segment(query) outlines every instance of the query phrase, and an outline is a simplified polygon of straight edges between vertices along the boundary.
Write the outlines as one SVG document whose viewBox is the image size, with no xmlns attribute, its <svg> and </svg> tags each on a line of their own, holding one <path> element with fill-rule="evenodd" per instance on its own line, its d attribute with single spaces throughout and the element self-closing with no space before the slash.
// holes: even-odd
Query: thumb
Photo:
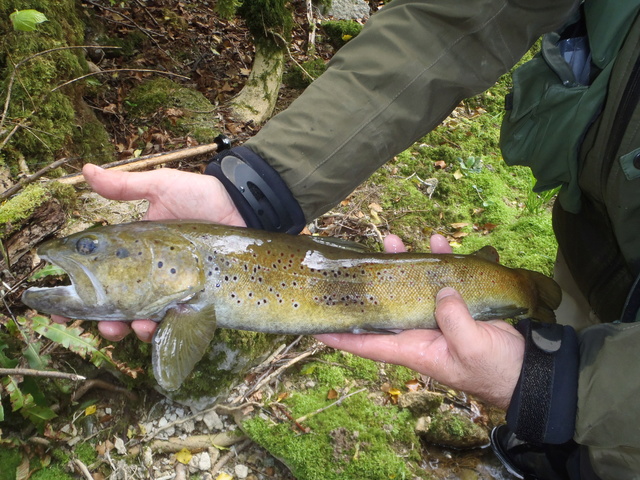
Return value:
<svg viewBox="0 0 640 480">
<path fill-rule="evenodd" d="M 102 196 L 114 200 L 134 200 L 146 198 L 150 195 L 150 186 L 154 184 L 148 178 L 150 172 L 143 173 L 129 172 L 125 172 L 114 170 L 107 170 L 92 164 L 86 164 L 83 168 L 83 174 L 87 182 L 93 190 Z"/>
<path fill-rule="evenodd" d="M 436 297 L 436 303 L 435 316 L 439 327 L 451 350 L 456 351 L 460 348 L 464 348 L 470 345 L 474 345 L 474 341 L 477 337 L 476 332 L 477 327 L 475 321 L 470 314 L 468 308 L 461 295 L 454 288 L 443 288 L 438 293 Z"/>
</svg>

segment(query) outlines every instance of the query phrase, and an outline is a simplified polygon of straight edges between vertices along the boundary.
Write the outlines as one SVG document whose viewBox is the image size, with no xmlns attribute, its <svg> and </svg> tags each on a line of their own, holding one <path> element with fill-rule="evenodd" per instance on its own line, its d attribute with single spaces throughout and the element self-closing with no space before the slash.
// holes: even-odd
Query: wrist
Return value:
<svg viewBox="0 0 640 480">
<path fill-rule="evenodd" d="M 507 413 L 507 423 L 518 438 L 529 442 L 558 444 L 563 443 L 572 438 L 574 432 L 577 409 L 577 395 L 579 350 L 576 333 L 571 327 L 553 324 L 543 324 L 527 319 L 521 321 L 516 328 L 524 336 L 525 344 L 524 356 L 521 371 Z"/>
<path fill-rule="evenodd" d="M 247 227 L 294 234 L 298 233 L 304 228 L 305 220 L 302 210 L 286 184 L 275 170 L 261 157 L 246 147 L 236 147 L 220 153 L 214 157 L 205 170 L 205 174 L 211 175 L 217 178 L 225 188 L 238 213 L 242 218 Z"/>
</svg>

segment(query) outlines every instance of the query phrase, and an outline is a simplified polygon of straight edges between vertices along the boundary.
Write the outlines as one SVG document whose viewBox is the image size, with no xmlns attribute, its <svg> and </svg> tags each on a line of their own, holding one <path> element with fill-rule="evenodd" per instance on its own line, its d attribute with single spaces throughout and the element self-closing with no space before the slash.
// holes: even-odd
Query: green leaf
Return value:
<svg viewBox="0 0 640 480">
<path fill-rule="evenodd" d="M 28 360 L 29 365 L 32 369 L 39 370 L 45 370 L 50 360 L 50 356 L 46 355 L 41 355 L 40 352 L 42 345 L 41 343 L 36 341 L 37 342 L 31 342 L 27 344 L 23 352 L 24 357 Z"/>
<path fill-rule="evenodd" d="M 67 273 L 61 268 L 53 264 L 49 264 L 44 267 L 33 274 L 28 280 L 29 282 L 35 281 L 51 276 L 63 276 Z"/>
<path fill-rule="evenodd" d="M 44 22 L 48 20 L 44 14 L 36 10 L 30 9 L 22 10 L 10 14 L 10 19 L 13 25 L 14 30 L 30 32 L 36 30 L 36 25 Z"/>
<path fill-rule="evenodd" d="M 0 367 L 5 368 L 15 368 L 16 366 L 19 362 L 20 361 L 16 359 L 12 359 L 8 357 L 4 354 L 3 350 L 4 350 L 9 347 L 8 346 L 7 344 L 1 343 L 0 346 Z"/>
<path fill-rule="evenodd" d="M 51 340 L 76 353 L 84 358 L 90 357 L 91 362 L 98 367 L 105 362 L 115 366 L 111 358 L 99 349 L 100 341 L 99 337 L 85 331 L 80 327 L 68 327 L 63 324 L 52 323 L 49 318 L 36 315 L 31 318 L 32 326 L 33 330 Z"/>
</svg>

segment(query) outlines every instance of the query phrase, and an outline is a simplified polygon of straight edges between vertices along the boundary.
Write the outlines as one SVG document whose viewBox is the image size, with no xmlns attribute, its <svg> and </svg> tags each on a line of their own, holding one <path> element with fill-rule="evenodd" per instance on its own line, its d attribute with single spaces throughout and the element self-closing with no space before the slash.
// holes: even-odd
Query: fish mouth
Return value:
<svg viewBox="0 0 640 480">
<path fill-rule="evenodd" d="M 104 309 L 99 315 L 96 311 L 97 307 L 104 307 L 109 300 L 104 288 L 99 280 L 86 266 L 68 257 L 61 259 L 39 252 L 40 258 L 63 269 L 69 277 L 71 284 L 62 286 L 48 287 L 31 287 L 22 294 L 22 302 L 33 309 L 43 312 L 72 318 L 95 319 L 105 319 Z"/>
</svg>

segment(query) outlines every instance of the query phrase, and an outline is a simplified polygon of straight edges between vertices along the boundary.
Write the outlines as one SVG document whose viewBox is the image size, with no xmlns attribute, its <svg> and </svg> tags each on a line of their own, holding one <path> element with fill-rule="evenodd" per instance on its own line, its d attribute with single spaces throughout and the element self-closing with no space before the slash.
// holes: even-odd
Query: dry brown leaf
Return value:
<svg viewBox="0 0 640 480">
<path fill-rule="evenodd" d="M 329 400 L 337 399 L 338 397 L 338 392 L 334 389 L 333 388 L 328 391 L 327 398 Z"/>
</svg>

